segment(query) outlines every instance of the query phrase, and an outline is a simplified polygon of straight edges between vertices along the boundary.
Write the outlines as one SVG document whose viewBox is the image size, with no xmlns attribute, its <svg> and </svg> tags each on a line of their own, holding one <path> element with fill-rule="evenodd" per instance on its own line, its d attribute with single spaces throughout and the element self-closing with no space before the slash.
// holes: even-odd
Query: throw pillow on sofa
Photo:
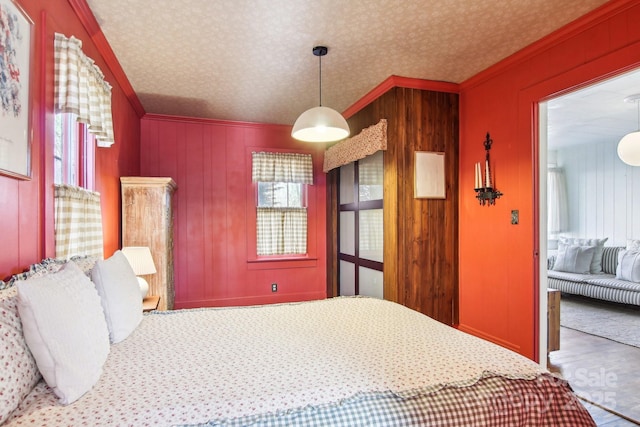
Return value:
<svg viewBox="0 0 640 427">
<path fill-rule="evenodd" d="M 555 271 L 583 274 L 589 274 L 592 261 L 597 248 L 590 246 L 569 245 L 571 246 L 564 246 L 559 249 L 555 262 L 552 269 Z"/>
<path fill-rule="evenodd" d="M 608 238 L 598 239 L 592 239 L 588 238 L 586 239 L 561 236 L 558 239 L 558 249 L 566 248 L 568 246 L 579 246 L 594 247 L 595 251 L 591 263 L 589 272 L 593 274 L 603 274 L 602 261 L 602 257 L 604 249 L 604 245 Z"/>
<path fill-rule="evenodd" d="M 632 251 L 640 251 L 640 240 L 634 239 L 628 239 L 627 242 L 626 249 Z"/>
<path fill-rule="evenodd" d="M 640 251 L 620 250 L 618 256 L 618 265 L 616 271 L 616 278 L 619 279 L 632 282 L 640 282 Z"/>
</svg>

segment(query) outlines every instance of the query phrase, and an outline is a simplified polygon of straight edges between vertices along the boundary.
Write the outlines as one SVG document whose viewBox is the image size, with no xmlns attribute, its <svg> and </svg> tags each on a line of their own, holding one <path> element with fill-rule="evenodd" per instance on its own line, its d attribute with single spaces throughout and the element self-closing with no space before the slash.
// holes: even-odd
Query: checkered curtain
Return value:
<svg viewBox="0 0 640 427">
<path fill-rule="evenodd" d="M 307 250 L 307 208 L 265 208 L 257 207 L 257 255 L 305 254 Z M 252 156 L 252 181 L 257 182 L 289 182 L 305 184 L 313 184 L 312 156 L 308 154 L 290 153 L 254 152 Z"/>
<path fill-rule="evenodd" d="M 76 255 L 89 255 L 103 258 L 103 236 L 100 198 L 100 194 L 86 189 L 69 185 L 55 185 L 55 240 L 56 258 L 67 259 Z"/>
<path fill-rule="evenodd" d="M 313 177 L 312 158 L 310 154 L 290 153 L 256 152 L 252 152 L 252 182 L 286 182 L 308 184 L 313 184 Z"/>
<path fill-rule="evenodd" d="M 257 208 L 257 255 L 305 254 L 307 250 L 307 208 Z"/>
<path fill-rule="evenodd" d="M 108 147 L 114 144 L 111 104 L 111 86 L 105 80 L 103 74 L 94 61 L 83 53 L 81 41 L 72 36 L 68 38 L 61 34 L 55 33 L 55 108 L 57 112 L 64 112 L 76 114 L 79 122 L 87 123 L 89 131 L 96 135 L 97 145 L 101 147 Z"/>
</svg>

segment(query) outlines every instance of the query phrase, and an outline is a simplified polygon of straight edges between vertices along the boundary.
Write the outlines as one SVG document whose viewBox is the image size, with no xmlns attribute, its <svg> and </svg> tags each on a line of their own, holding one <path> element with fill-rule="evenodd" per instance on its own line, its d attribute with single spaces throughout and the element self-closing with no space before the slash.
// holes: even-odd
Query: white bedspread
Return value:
<svg viewBox="0 0 640 427">
<path fill-rule="evenodd" d="M 166 425 L 207 422 L 212 419 L 237 417 L 327 403 L 352 396 L 360 391 L 393 391 L 404 396 L 424 387 L 438 388 L 444 383 L 473 384 L 486 373 L 499 373 L 510 378 L 533 378 L 544 371 L 539 365 L 510 351 L 456 330 L 398 304 L 370 298 L 338 298 L 304 303 L 237 308 L 188 310 L 147 314 L 138 328 L 123 342 L 113 345 L 102 376 L 96 386 L 78 401 L 66 407 L 60 405 L 46 385 L 40 383 L 11 417 L 6 425 Z"/>
</svg>

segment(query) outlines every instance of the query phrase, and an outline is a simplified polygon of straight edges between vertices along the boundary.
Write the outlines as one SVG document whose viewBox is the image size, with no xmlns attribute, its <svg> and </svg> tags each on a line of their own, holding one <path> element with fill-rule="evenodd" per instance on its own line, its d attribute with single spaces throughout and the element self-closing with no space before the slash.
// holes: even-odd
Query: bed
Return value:
<svg viewBox="0 0 640 427">
<path fill-rule="evenodd" d="M 146 313 L 125 337 L 109 347 L 96 382 L 72 402 L 65 405 L 44 379 L 38 378 L 6 418 L 4 426 L 50 425 L 137 426 L 201 425 L 206 426 L 370 425 L 489 426 L 594 426 L 593 421 L 565 381 L 550 374 L 534 362 L 501 347 L 446 326 L 422 314 L 392 302 L 364 297 L 342 297 L 309 302 L 245 307 L 182 310 Z M 0 310 L 6 321 L 0 325 L 6 339 L 7 317 L 17 298 L 16 286 L 0 291 Z M 100 285 L 94 281 L 81 281 L 83 286 Z M 25 312 L 19 307 L 17 316 Z"/>
</svg>

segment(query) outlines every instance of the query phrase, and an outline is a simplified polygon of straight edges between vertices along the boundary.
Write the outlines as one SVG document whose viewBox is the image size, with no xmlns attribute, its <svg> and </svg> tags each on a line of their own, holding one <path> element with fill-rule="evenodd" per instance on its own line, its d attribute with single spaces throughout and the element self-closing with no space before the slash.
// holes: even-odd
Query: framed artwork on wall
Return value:
<svg viewBox="0 0 640 427">
<path fill-rule="evenodd" d="M 415 167 L 414 198 L 443 199 L 446 197 L 445 188 L 444 152 L 421 152 L 415 152 Z"/>
<path fill-rule="evenodd" d="M 33 38 L 33 22 L 16 0 L 0 0 L 0 174 L 21 179 L 30 179 L 31 173 L 31 94 Z"/>
</svg>

